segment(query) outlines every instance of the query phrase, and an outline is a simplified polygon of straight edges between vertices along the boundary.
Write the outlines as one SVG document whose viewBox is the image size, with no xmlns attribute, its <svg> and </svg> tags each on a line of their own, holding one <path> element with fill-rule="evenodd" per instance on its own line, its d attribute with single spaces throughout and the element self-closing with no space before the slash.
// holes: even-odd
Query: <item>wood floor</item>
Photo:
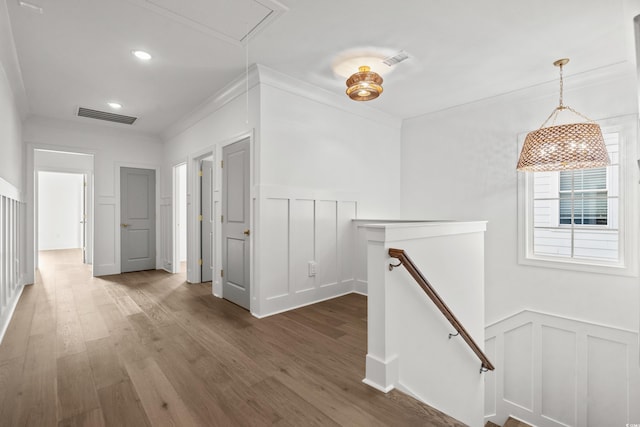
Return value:
<svg viewBox="0 0 640 427">
<path fill-rule="evenodd" d="M 0 426 L 257 426 L 268 425 L 291 426 L 462 426 L 451 418 L 398 392 L 384 394 L 362 384 L 366 348 L 366 297 L 351 295 L 259 320 L 237 306 L 212 296 L 210 286 L 185 284 L 183 275 L 172 275 L 159 271 L 139 272 L 91 279 L 88 268 L 79 263 L 79 251 L 49 251 L 41 253 L 41 267 L 36 284 L 25 288 L 0 350 Z"/>
</svg>

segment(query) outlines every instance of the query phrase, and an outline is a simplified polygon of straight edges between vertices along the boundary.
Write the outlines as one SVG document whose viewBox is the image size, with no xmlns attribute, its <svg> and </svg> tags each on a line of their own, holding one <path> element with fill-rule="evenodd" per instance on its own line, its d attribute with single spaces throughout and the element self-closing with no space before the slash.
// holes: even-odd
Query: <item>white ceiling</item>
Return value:
<svg viewBox="0 0 640 427">
<path fill-rule="evenodd" d="M 566 76 L 634 60 L 632 13 L 640 8 L 635 0 L 299 0 L 24 0 L 43 8 L 44 14 L 19 6 L 19 0 L 6 0 L 29 106 L 30 114 L 70 120 L 91 120 L 74 117 L 78 106 L 108 111 L 107 101 L 117 101 L 125 106 L 118 113 L 140 117 L 132 127 L 145 132 L 160 133 L 245 71 L 246 61 L 243 37 L 254 29 L 249 44 L 249 63 L 258 63 L 341 95 L 345 89 L 344 79 L 331 69 L 338 59 L 359 54 L 385 55 L 405 50 L 411 58 L 395 66 L 384 75 L 384 94 L 366 105 L 403 119 L 557 79 L 557 70 L 550 65 L 556 58 L 571 57 Z M 135 49 L 147 50 L 154 58 L 143 64 L 129 53 Z"/>
</svg>

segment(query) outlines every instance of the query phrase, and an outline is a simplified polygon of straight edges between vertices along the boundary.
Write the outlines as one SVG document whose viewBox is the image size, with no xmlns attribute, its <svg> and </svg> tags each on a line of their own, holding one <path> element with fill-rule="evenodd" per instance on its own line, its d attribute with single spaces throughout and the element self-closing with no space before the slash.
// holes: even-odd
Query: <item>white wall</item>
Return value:
<svg viewBox="0 0 640 427">
<path fill-rule="evenodd" d="M 161 144 L 158 138 L 130 130 L 122 130 L 111 127 L 71 121 L 63 121 L 34 117 L 27 120 L 24 127 L 24 141 L 28 144 L 27 157 L 27 168 L 32 171 L 34 167 L 33 150 L 38 148 L 94 154 L 94 223 L 95 235 L 93 272 L 95 276 L 120 273 L 120 229 L 119 170 L 121 166 L 146 168 L 159 170 L 162 156 Z M 33 253 L 34 212 L 32 203 L 33 199 L 33 174 L 29 173 L 27 177 L 28 203 L 28 225 L 27 244 L 31 246 L 29 253 Z M 27 272 L 33 272 L 33 265 L 29 265 Z"/>
<path fill-rule="evenodd" d="M 21 108 L 23 103 L 24 90 L 22 86 L 17 59 L 14 48 L 12 35 L 5 2 L 0 2 L 0 153 L 0 177 L 21 191 L 23 184 L 23 162 Z"/>
<path fill-rule="evenodd" d="M 257 246 L 261 255 L 257 269 L 260 279 L 261 315 L 267 315 L 356 290 L 354 270 L 355 232 L 350 220 L 360 217 L 393 218 L 399 216 L 400 156 L 400 122 L 361 103 L 353 102 L 346 97 L 318 90 L 306 84 L 260 66 L 261 133 L 259 215 L 261 233 Z M 309 276 L 309 262 L 316 262 L 316 275 Z"/>
<path fill-rule="evenodd" d="M 219 216 L 220 200 L 220 173 L 219 162 L 221 147 L 249 135 L 252 139 L 251 193 L 252 203 L 252 311 L 257 317 L 353 291 L 353 270 L 351 264 L 353 236 L 350 220 L 358 216 L 395 217 L 399 216 L 400 150 L 400 122 L 361 103 L 355 103 L 344 97 L 322 91 L 261 66 L 250 68 L 249 99 L 244 90 L 246 82 L 242 76 L 184 120 L 171 128 L 166 135 L 164 164 L 166 169 L 185 161 L 188 165 L 188 179 L 189 254 L 188 279 L 197 282 L 195 219 L 197 204 L 194 160 L 212 151 L 217 170 L 214 182 L 214 208 Z M 171 203 L 172 174 L 164 173 L 162 187 L 163 203 Z M 317 261 L 317 276 L 308 276 L 308 261 Z M 215 274 L 213 292 L 221 296 L 220 278 Z M 220 246 L 216 245 L 215 258 L 220 266 Z"/>
<path fill-rule="evenodd" d="M 483 243 L 486 224 L 482 222 L 434 222 L 430 223 L 397 223 L 377 224 L 366 227 L 368 270 L 368 303 L 366 375 L 364 382 L 384 392 L 397 388 L 470 426 L 477 427 L 483 425 L 484 374 L 479 371 L 483 363 L 461 337 L 448 337 L 457 331 L 404 268 L 388 269 L 390 264 L 398 265 L 398 260 L 389 258 L 389 248 L 405 249 L 408 256 L 424 274 L 435 290 L 477 344 L 482 345 L 484 338 L 484 270 Z"/>
<path fill-rule="evenodd" d="M 38 188 L 38 246 L 39 250 L 69 249 L 82 247 L 82 222 L 83 208 L 82 203 L 84 188 L 84 176 L 79 174 L 48 172 L 38 172 L 39 179 Z"/>
<path fill-rule="evenodd" d="M 22 131 L 21 116 L 26 115 L 26 102 L 7 12 L 6 2 L 2 1 L 0 5 L 0 231 L 0 342 L 3 337 L 23 288 L 24 283 L 25 261 L 24 238 L 25 230 L 24 223 L 25 209 L 23 196 L 24 180 Z"/>
<path fill-rule="evenodd" d="M 638 278 L 585 273 L 519 265 L 517 261 L 517 173 L 515 167 L 518 158 L 517 135 L 537 128 L 557 104 L 557 81 L 549 84 L 480 102 L 405 121 L 403 129 L 402 154 L 402 214 L 406 217 L 415 217 L 489 220 L 486 241 L 486 306 L 487 322 L 491 323 L 521 310 L 528 309 L 634 330 L 638 330 L 639 314 Z M 635 72 L 630 64 L 623 64 L 565 80 L 565 103 L 596 119 L 637 113 L 637 92 Z M 636 159 L 629 159 L 627 166 L 637 173 Z M 637 187 L 637 179 L 626 184 Z"/>
</svg>

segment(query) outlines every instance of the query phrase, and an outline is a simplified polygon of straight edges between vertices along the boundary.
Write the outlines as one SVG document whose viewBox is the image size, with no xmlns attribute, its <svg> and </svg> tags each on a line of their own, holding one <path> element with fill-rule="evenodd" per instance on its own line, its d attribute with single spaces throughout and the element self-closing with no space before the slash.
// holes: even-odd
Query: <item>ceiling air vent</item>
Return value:
<svg viewBox="0 0 640 427">
<path fill-rule="evenodd" d="M 79 107 L 78 111 L 77 116 L 90 118 L 125 124 L 132 125 L 137 119 L 137 117 L 134 117 L 111 113 L 102 111 Z"/>
<path fill-rule="evenodd" d="M 409 56 L 406 52 L 402 51 L 395 55 L 385 58 L 382 62 L 387 65 L 390 66 L 397 64 L 409 58 Z"/>
</svg>

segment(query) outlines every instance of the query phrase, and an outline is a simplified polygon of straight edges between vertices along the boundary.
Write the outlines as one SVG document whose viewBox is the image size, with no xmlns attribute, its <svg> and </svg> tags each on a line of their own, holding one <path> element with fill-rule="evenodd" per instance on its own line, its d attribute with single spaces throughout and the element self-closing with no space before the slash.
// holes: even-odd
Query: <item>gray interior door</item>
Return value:
<svg viewBox="0 0 640 427">
<path fill-rule="evenodd" d="M 155 244 L 155 170 L 121 167 L 120 172 L 121 210 L 121 271 L 126 272 L 155 269 L 156 265 Z"/>
<path fill-rule="evenodd" d="M 213 208 L 212 204 L 213 178 L 213 162 L 209 160 L 202 160 L 200 163 L 201 177 L 201 211 L 200 215 L 201 233 L 201 282 L 207 282 L 212 281 L 213 273 Z"/>
<path fill-rule="evenodd" d="M 246 140 L 223 147 L 222 210 L 223 217 L 222 228 L 223 297 L 245 308 L 250 310 L 250 231 L 249 227 L 250 213 L 249 207 L 250 199 L 249 192 L 250 170 L 250 151 L 249 140 Z"/>
</svg>

